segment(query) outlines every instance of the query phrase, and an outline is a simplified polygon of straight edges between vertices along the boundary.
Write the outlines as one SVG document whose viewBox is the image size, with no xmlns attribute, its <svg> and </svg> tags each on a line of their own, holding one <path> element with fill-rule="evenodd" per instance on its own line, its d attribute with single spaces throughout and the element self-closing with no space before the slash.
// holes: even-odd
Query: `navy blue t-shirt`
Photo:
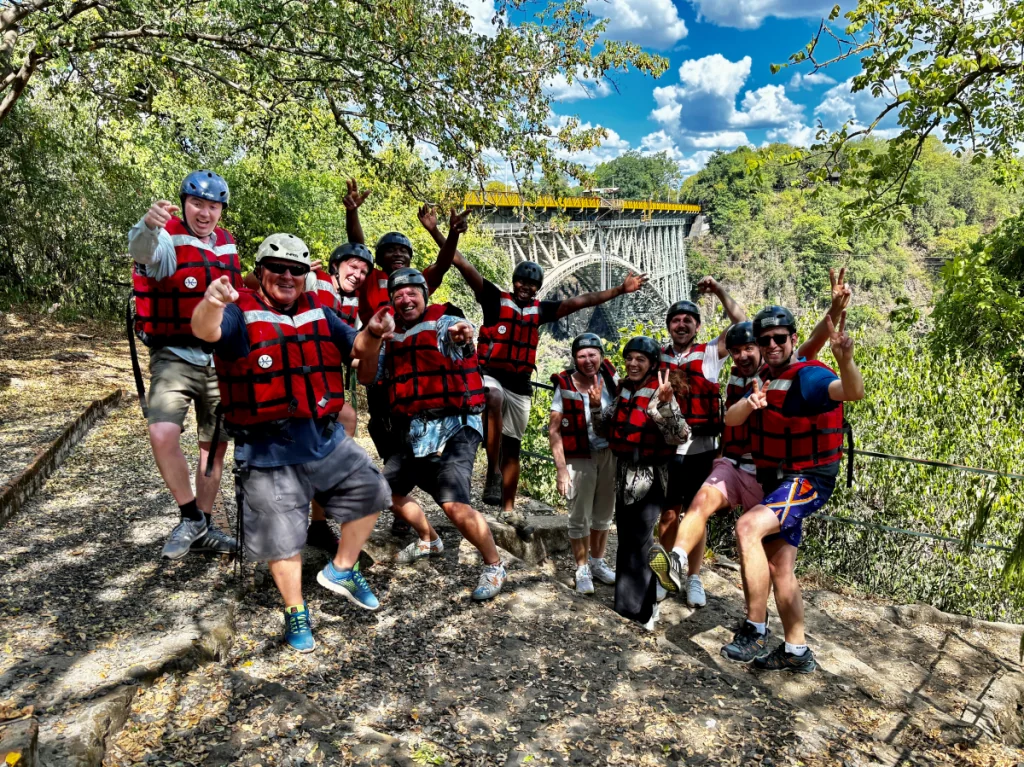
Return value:
<svg viewBox="0 0 1024 767">
<path fill-rule="evenodd" d="M 312 419 L 290 419 L 284 430 L 271 437 L 251 441 L 240 444 L 236 441 L 234 455 L 236 463 L 262 468 L 303 464 L 326 457 L 346 435 L 341 424 L 329 421 L 325 424 Z M 221 338 L 214 346 L 214 353 L 226 361 L 236 360 L 249 355 L 249 341 L 242 312 L 237 305 L 230 304 L 225 309 L 221 325 Z M 331 311 L 325 311 L 324 315 L 330 330 L 331 338 L 347 363 L 357 331 L 345 324 Z"/>
</svg>

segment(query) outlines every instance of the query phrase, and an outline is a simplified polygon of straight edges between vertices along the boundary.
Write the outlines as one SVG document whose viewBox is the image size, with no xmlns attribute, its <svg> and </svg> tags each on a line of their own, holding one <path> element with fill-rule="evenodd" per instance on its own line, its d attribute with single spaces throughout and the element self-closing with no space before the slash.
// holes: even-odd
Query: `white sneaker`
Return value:
<svg viewBox="0 0 1024 767">
<path fill-rule="evenodd" d="M 594 579 L 606 585 L 614 585 L 616 580 L 615 571 L 608 566 L 603 558 L 595 558 L 591 557 L 589 561 L 589 566 Z"/>
<path fill-rule="evenodd" d="M 472 594 L 473 601 L 483 601 L 494 597 L 500 592 L 507 578 L 507 574 L 505 569 L 501 563 L 485 566 L 479 580 L 478 585 Z"/>
<path fill-rule="evenodd" d="M 656 624 L 660 617 L 660 604 L 656 603 L 653 607 L 651 618 L 645 624 L 641 624 L 643 628 L 651 632 L 655 631 Z"/>
<path fill-rule="evenodd" d="M 666 589 L 661 586 L 660 582 L 656 582 L 656 602 L 660 603 L 662 601 L 667 597 L 668 593 Z"/>
<path fill-rule="evenodd" d="M 593 594 L 595 591 L 590 565 L 582 565 L 577 568 L 575 576 L 576 587 L 575 589 L 577 593 L 585 595 Z"/>
<path fill-rule="evenodd" d="M 699 575 L 693 575 L 688 578 L 687 585 L 687 604 L 692 607 L 704 607 L 706 604 L 706 594 L 701 580 Z"/>
<path fill-rule="evenodd" d="M 415 540 L 408 545 L 396 554 L 395 561 L 400 564 L 410 564 L 430 555 L 430 541 Z"/>
</svg>

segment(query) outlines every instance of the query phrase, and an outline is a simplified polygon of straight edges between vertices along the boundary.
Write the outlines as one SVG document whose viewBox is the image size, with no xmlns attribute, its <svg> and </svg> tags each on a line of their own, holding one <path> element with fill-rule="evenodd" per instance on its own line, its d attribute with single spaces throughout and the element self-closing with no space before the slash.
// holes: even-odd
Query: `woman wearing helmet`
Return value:
<svg viewBox="0 0 1024 767">
<path fill-rule="evenodd" d="M 611 450 L 617 459 L 615 520 L 618 535 L 615 611 L 652 629 L 657 618 L 656 581 L 647 563 L 652 543 L 652 533 L 667 502 L 669 463 L 675 452 L 675 446 L 686 441 L 690 431 L 682 416 L 668 372 L 660 370 L 660 349 L 654 340 L 644 335 L 628 340 L 623 350 L 626 375 L 619 383 L 612 404 L 602 409 L 599 403 L 600 391 L 590 390 L 589 402 L 596 431 L 607 435 Z"/>
<path fill-rule="evenodd" d="M 583 333 L 572 342 L 571 352 L 574 365 L 550 378 L 555 387 L 549 423 L 549 440 L 557 471 L 557 486 L 560 494 L 570 499 L 569 536 L 576 563 L 575 583 L 578 594 L 594 593 L 594 580 L 610 585 L 615 583 L 615 573 L 604 561 L 608 532 L 614 512 L 615 459 L 605 438 L 594 432 L 590 411 L 590 393 L 596 390 L 599 407 L 605 407 L 611 404 L 618 376 L 614 368 L 604 357 L 601 339 L 594 333 Z"/>
</svg>

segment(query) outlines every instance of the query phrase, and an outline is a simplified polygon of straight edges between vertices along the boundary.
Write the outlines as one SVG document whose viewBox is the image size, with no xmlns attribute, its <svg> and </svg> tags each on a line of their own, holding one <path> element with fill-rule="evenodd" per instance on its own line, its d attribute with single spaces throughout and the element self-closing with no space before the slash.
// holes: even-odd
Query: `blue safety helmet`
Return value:
<svg viewBox="0 0 1024 767">
<path fill-rule="evenodd" d="M 224 209 L 228 209 L 230 193 L 227 182 L 223 177 L 209 170 L 197 170 L 189 174 L 181 183 L 179 191 L 180 202 L 184 208 L 185 196 L 191 196 L 210 201 L 222 203 Z"/>
</svg>

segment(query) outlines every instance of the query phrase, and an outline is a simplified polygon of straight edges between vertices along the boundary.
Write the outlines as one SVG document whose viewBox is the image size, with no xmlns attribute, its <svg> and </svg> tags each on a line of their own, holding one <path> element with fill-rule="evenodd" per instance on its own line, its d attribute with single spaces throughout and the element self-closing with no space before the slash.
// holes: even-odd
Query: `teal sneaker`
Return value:
<svg viewBox="0 0 1024 767">
<path fill-rule="evenodd" d="M 329 562 L 317 576 L 317 582 L 327 589 L 344 596 L 358 606 L 364 609 L 373 611 L 378 609 L 380 605 L 360 571 L 358 563 L 351 569 L 339 571 L 334 567 L 333 562 Z"/>
<path fill-rule="evenodd" d="M 296 607 L 284 610 L 285 622 L 285 641 L 290 647 L 298 652 L 305 653 L 313 652 L 316 645 L 312 632 L 309 609 L 304 601 L 303 610 Z"/>
</svg>

